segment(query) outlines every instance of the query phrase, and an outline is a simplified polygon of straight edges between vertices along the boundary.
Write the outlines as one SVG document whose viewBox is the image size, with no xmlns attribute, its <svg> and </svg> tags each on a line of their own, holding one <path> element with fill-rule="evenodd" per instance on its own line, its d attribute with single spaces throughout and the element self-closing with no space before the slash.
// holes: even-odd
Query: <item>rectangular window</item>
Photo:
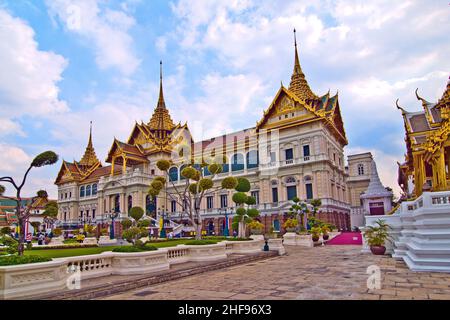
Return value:
<svg viewBox="0 0 450 320">
<path fill-rule="evenodd" d="M 272 202 L 274 203 L 278 203 L 278 188 L 272 188 Z"/>
<path fill-rule="evenodd" d="M 177 201 L 173 200 L 171 202 L 171 211 L 172 213 L 176 212 L 176 202 Z"/>
<path fill-rule="evenodd" d="M 93 209 L 92 212 L 92 218 L 94 219 L 95 218 L 96 210 L 97 209 Z"/>
<path fill-rule="evenodd" d="M 226 195 L 222 195 L 220 196 L 221 204 L 221 208 L 227 208 L 228 206 L 227 199 L 228 201 L 228 196 Z"/>
<path fill-rule="evenodd" d="M 312 185 L 313 184 L 309 183 L 305 185 L 306 189 L 306 195 L 307 199 L 313 199 L 313 190 Z"/>
<path fill-rule="evenodd" d="M 256 204 L 259 204 L 259 191 L 252 191 L 251 193 L 251 197 L 255 198 L 256 202 Z"/>
<path fill-rule="evenodd" d="M 88 210 L 86 210 L 86 217 L 89 218 L 89 215 L 90 211 Z"/>
<path fill-rule="evenodd" d="M 293 158 L 293 150 L 291 147 L 290 149 L 286 149 L 285 152 L 285 156 L 286 160 L 292 160 Z"/>
<path fill-rule="evenodd" d="M 305 157 L 309 157 L 310 155 L 310 149 L 309 145 L 304 145 L 303 148 L 303 156 Z"/>
<path fill-rule="evenodd" d="M 288 186 L 287 189 L 287 199 L 290 200 L 295 199 L 293 198 L 297 197 L 297 193 L 296 186 Z"/>
<path fill-rule="evenodd" d="M 213 196 L 208 196 L 207 199 L 207 209 L 213 209 L 214 205 L 213 202 Z"/>
<path fill-rule="evenodd" d="M 80 211 L 80 216 L 82 219 L 83 215 L 83 211 Z"/>
</svg>

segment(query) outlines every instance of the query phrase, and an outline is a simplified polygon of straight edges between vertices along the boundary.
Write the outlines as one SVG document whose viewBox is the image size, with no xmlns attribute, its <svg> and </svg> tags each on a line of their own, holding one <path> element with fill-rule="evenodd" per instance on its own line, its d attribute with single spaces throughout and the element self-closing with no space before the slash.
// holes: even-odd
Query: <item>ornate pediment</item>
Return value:
<svg viewBox="0 0 450 320">
<path fill-rule="evenodd" d="M 276 113 L 275 115 L 279 114 L 283 114 L 287 112 L 291 112 L 295 110 L 296 109 L 295 104 L 295 103 L 293 100 L 286 96 L 282 96 L 279 100 L 279 101 L 276 105 Z"/>
</svg>

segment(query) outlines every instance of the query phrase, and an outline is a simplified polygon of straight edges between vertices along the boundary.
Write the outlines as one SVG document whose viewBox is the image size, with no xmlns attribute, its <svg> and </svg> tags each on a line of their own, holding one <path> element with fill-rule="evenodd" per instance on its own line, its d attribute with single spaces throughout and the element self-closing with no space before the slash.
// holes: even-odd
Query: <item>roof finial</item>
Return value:
<svg viewBox="0 0 450 320">
<path fill-rule="evenodd" d="M 293 31 L 294 33 L 294 44 L 297 49 L 296 35 L 296 31 L 295 27 Z"/>
<path fill-rule="evenodd" d="M 163 93 L 162 76 L 162 59 L 160 62 L 160 89 L 158 103 L 157 108 L 164 108 L 165 110 L 165 103 Z"/>
</svg>

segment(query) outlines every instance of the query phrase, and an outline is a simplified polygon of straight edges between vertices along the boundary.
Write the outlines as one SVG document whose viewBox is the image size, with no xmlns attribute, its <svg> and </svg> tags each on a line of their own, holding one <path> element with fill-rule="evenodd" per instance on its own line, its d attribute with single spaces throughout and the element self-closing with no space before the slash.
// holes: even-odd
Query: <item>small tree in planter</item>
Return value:
<svg viewBox="0 0 450 320">
<path fill-rule="evenodd" d="M 319 227 L 312 227 L 310 231 L 312 236 L 312 240 L 315 242 L 319 241 L 321 232 L 321 228 Z"/>
<path fill-rule="evenodd" d="M 127 230 L 132 226 L 133 222 L 129 219 L 124 219 L 121 223 L 123 230 Z"/>
<path fill-rule="evenodd" d="M 385 245 L 386 241 L 391 241 L 391 237 L 389 234 L 389 230 L 391 228 L 384 220 L 380 219 L 375 222 L 376 226 L 368 226 L 364 233 L 364 238 L 365 236 L 367 242 L 370 247 L 371 251 L 374 255 L 384 255 L 386 249 Z"/>
<path fill-rule="evenodd" d="M 264 227 L 264 225 L 260 222 L 256 220 L 252 220 L 251 222 L 247 224 L 247 227 L 250 228 L 251 234 L 256 235 L 261 235 Z"/>
<path fill-rule="evenodd" d="M 256 204 L 256 199 L 246 194 L 251 188 L 250 182 L 244 178 L 237 178 L 237 184 L 235 187 L 236 192 L 231 199 L 235 202 L 238 207 L 236 211 L 236 215 L 233 219 L 234 223 L 238 222 L 238 237 L 243 238 L 246 236 L 246 225 L 252 222 L 254 218 L 259 217 L 259 210 L 252 208 L 245 209 L 243 204 L 247 204 L 248 206 Z"/>
<path fill-rule="evenodd" d="M 298 197 L 296 197 L 291 200 L 295 203 L 291 206 L 291 207 L 288 213 L 289 217 L 292 218 L 297 218 L 298 222 L 301 223 L 306 229 L 309 210 L 306 202 L 302 202 Z"/>
<path fill-rule="evenodd" d="M 312 212 L 313 216 L 314 217 L 315 217 L 322 204 L 321 200 L 319 199 L 314 199 L 310 201 L 311 206 L 312 204 L 313 210 Z"/>
<path fill-rule="evenodd" d="M 132 207 L 129 212 L 129 215 L 134 221 L 133 225 L 137 225 L 138 224 L 140 219 L 142 218 L 144 214 L 144 210 L 140 207 Z"/>
<path fill-rule="evenodd" d="M 298 225 L 298 220 L 294 218 L 288 218 L 283 225 L 287 232 L 295 232 Z"/>
</svg>

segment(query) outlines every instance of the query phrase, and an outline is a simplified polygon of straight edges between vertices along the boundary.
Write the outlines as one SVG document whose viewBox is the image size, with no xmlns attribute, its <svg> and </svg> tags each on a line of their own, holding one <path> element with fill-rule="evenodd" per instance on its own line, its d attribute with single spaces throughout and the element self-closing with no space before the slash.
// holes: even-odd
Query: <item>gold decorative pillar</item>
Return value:
<svg viewBox="0 0 450 320">
<path fill-rule="evenodd" d="M 114 174 L 115 160 L 117 159 L 114 157 L 112 157 L 111 173 L 111 176 L 115 175 Z"/>
<path fill-rule="evenodd" d="M 446 178 L 445 163 L 445 159 L 444 148 L 441 148 L 438 155 L 437 155 L 435 163 L 437 186 L 437 190 L 441 191 L 446 189 Z"/>
<path fill-rule="evenodd" d="M 126 173 L 127 163 L 127 159 L 124 155 L 122 158 L 123 158 L 123 163 L 122 174 L 125 174 Z"/>
</svg>

